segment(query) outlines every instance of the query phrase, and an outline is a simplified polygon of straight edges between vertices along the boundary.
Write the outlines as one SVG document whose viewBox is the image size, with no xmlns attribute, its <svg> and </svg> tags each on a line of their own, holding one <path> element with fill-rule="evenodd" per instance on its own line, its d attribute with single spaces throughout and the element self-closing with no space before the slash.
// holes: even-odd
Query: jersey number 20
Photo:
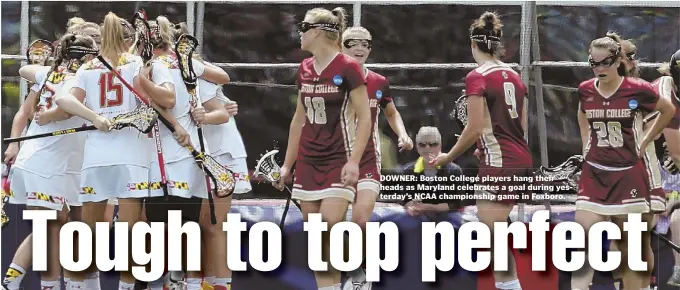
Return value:
<svg viewBox="0 0 680 290">
<path fill-rule="evenodd" d="M 309 97 L 305 97 L 304 101 L 307 108 L 307 117 L 310 123 L 315 124 L 327 124 L 327 119 L 325 109 L 325 102 L 324 98 L 320 97 L 315 97 L 311 98 Z"/>
<path fill-rule="evenodd" d="M 123 97 L 123 91 L 121 83 L 114 83 L 113 78 L 114 80 L 115 75 L 111 72 L 106 73 L 102 73 L 99 80 L 100 92 L 100 103 L 102 108 L 113 107 L 122 105 Z M 108 96 L 109 93 L 114 93 L 115 99 L 109 99 Z"/>
<path fill-rule="evenodd" d="M 504 82 L 503 87 L 504 87 L 504 91 L 505 99 L 506 104 L 511 106 L 512 107 L 508 110 L 510 114 L 510 117 L 514 119 L 518 117 L 517 106 L 515 91 L 515 87 L 513 83 L 509 82 Z"/>
</svg>

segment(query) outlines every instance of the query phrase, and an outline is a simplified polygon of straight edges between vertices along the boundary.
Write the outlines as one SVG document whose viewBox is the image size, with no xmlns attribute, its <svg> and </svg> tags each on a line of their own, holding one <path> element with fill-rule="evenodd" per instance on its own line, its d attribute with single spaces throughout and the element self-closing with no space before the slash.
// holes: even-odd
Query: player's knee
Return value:
<svg viewBox="0 0 680 290">
<path fill-rule="evenodd" d="M 352 222 L 356 223 L 358 225 L 363 229 L 367 228 L 366 227 L 366 223 L 368 223 L 369 222 L 372 215 L 372 212 L 360 211 L 354 211 L 352 214 Z"/>
</svg>

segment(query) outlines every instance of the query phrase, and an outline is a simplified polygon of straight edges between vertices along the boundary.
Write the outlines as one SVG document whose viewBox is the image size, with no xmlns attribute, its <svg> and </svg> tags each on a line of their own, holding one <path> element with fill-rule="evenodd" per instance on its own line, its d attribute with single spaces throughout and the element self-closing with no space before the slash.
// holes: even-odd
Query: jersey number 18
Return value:
<svg viewBox="0 0 680 290">
<path fill-rule="evenodd" d="M 306 111 L 307 117 L 310 123 L 315 124 L 327 124 L 327 119 L 325 109 L 325 102 L 324 98 L 320 97 L 315 97 L 311 98 L 309 97 L 305 97 L 304 101 L 307 109 Z"/>
<path fill-rule="evenodd" d="M 113 107 L 122 105 L 123 97 L 123 91 L 121 83 L 114 83 L 113 78 L 114 80 L 115 75 L 111 72 L 110 72 L 100 74 L 99 84 L 100 90 L 100 103 L 102 108 Z M 115 99 L 109 99 L 108 96 L 109 93 L 114 93 Z M 120 70 L 118 73 L 120 74 Z"/>
</svg>

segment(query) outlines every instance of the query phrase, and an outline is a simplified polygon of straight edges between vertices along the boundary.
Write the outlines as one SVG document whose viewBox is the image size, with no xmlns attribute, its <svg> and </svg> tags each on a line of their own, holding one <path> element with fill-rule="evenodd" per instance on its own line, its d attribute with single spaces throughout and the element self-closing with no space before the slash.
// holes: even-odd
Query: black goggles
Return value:
<svg viewBox="0 0 680 290">
<path fill-rule="evenodd" d="M 312 24 L 307 22 L 301 22 L 296 25 L 298 30 L 302 33 L 304 33 L 314 28 L 318 28 L 325 31 L 332 32 L 336 32 L 340 31 L 337 24 L 319 23 Z"/>
<path fill-rule="evenodd" d="M 366 48 L 371 49 L 372 47 L 372 40 L 366 39 L 348 39 L 343 42 L 344 47 L 348 49 L 353 47 L 357 45 L 360 45 Z"/>
<path fill-rule="evenodd" d="M 608 67 L 610 67 L 617 60 L 618 56 L 619 55 L 611 55 L 606 58 L 600 61 L 594 61 L 591 56 L 589 56 L 588 61 L 590 65 L 591 68 L 595 68 L 599 66 Z"/>
</svg>

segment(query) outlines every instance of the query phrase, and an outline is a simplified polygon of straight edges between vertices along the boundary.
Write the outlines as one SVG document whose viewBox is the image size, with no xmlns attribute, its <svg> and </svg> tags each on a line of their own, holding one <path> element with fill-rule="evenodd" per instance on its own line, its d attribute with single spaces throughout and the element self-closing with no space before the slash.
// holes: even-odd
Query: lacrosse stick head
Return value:
<svg viewBox="0 0 680 290">
<path fill-rule="evenodd" d="M 667 142 L 664 141 L 661 146 L 663 151 L 663 152 L 661 159 L 660 159 L 664 168 L 668 173 L 672 175 L 676 175 L 680 173 L 680 168 L 677 167 L 674 162 L 670 154 L 669 150 L 667 146 Z"/>
<path fill-rule="evenodd" d="M 112 129 L 119 130 L 124 128 L 131 127 L 136 129 L 142 133 L 147 134 L 151 132 L 158 119 L 158 116 L 155 110 L 151 107 L 144 105 L 140 105 L 132 111 L 125 113 L 123 113 L 113 118 L 112 123 Z"/>
<path fill-rule="evenodd" d="M 145 63 L 149 61 L 153 56 L 153 46 L 151 42 L 151 28 L 146 16 L 145 10 L 141 9 L 133 15 L 133 27 L 136 32 L 138 39 L 138 52 L 140 56 L 141 56 Z"/>
<path fill-rule="evenodd" d="M 563 182 L 570 186 L 569 191 L 576 191 L 578 187 L 578 179 L 580 178 L 581 168 L 584 159 L 582 155 L 573 155 L 564 162 L 554 167 L 547 167 L 541 166 L 535 174 L 535 176 L 542 177 L 541 181 L 552 182 Z"/>
<path fill-rule="evenodd" d="M 198 45 L 198 40 L 194 37 L 188 34 L 182 34 L 177 40 L 175 47 L 175 52 L 178 58 L 179 68 L 183 79 L 185 83 L 190 84 L 195 84 L 198 78 L 195 73 L 193 69 L 192 57 Z"/>
<path fill-rule="evenodd" d="M 255 176 L 262 176 L 269 182 L 276 182 L 280 180 L 281 174 L 281 169 L 278 163 L 276 162 L 275 157 L 279 150 L 273 150 L 266 153 L 261 157 L 256 166 L 254 173 Z"/>
<path fill-rule="evenodd" d="M 222 198 L 230 196 L 234 191 L 235 187 L 235 183 L 234 174 L 232 171 L 218 163 L 215 159 L 208 155 L 203 155 L 202 163 L 211 179 L 212 179 L 215 187 L 214 189 L 215 197 Z"/>
<path fill-rule="evenodd" d="M 35 64 L 47 66 L 48 58 L 54 54 L 55 49 L 54 45 L 50 42 L 43 39 L 39 39 L 32 42 L 27 49 L 26 56 L 29 64 Z"/>
<path fill-rule="evenodd" d="M 455 116 L 459 123 L 464 127 L 467 125 L 467 98 L 464 89 L 461 96 L 456 99 L 454 113 L 455 111 Z"/>
</svg>

